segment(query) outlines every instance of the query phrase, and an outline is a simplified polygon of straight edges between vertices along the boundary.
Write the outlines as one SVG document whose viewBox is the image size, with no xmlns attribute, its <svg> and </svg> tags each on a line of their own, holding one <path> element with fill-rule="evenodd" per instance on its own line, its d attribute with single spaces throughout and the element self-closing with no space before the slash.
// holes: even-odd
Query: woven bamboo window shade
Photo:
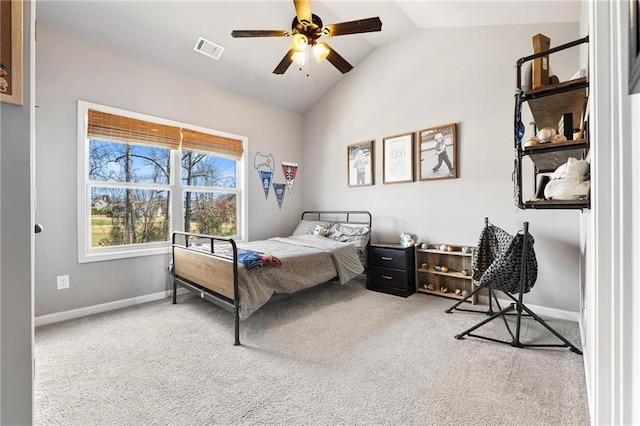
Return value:
<svg viewBox="0 0 640 426">
<path fill-rule="evenodd" d="M 237 161 L 241 159 L 243 152 L 243 144 L 241 140 L 205 133 L 173 126 L 164 125 L 152 122 L 107 113 L 89 109 L 88 114 L 88 121 L 87 138 L 155 146 L 173 149 L 183 148 L 231 158 Z"/>
<path fill-rule="evenodd" d="M 237 161 L 241 159 L 243 152 L 243 144 L 241 140 L 203 133 L 187 129 L 182 129 L 182 148 L 209 153 L 213 152 L 220 155 L 231 158 Z"/>
<path fill-rule="evenodd" d="M 180 144 L 180 128 L 155 123 L 147 121 L 130 118 L 93 110 L 88 110 L 88 121 L 87 138 L 94 139 L 148 145 L 173 149 L 178 149 Z"/>
</svg>

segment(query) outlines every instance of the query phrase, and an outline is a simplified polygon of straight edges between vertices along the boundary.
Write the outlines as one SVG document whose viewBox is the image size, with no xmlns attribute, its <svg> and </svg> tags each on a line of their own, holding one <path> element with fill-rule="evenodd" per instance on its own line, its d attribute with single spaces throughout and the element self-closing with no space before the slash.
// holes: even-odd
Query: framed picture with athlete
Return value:
<svg viewBox="0 0 640 426">
<path fill-rule="evenodd" d="M 418 156 L 419 180 L 450 179 L 458 177 L 457 158 L 457 147 L 456 124 L 452 123 L 418 131 Z"/>
<path fill-rule="evenodd" d="M 374 171 L 373 166 L 374 162 L 373 153 L 373 141 L 367 141 L 348 145 L 347 150 L 347 163 L 348 167 L 347 171 L 348 179 L 348 186 L 352 187 L 361 186 L 368 186 L 374 184 Z"/>
</svg>

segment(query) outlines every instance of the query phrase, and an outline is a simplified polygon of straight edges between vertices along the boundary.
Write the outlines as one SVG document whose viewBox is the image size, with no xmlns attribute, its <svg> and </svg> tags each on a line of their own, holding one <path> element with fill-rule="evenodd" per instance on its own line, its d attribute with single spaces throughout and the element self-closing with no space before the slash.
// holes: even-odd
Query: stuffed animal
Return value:
<svg viewBox="0 0 640 426">
<path fill-rule="evenodd" d="M 330 231 L 320 225 L 317 225 L 313 233 L 313 234 L 318 235 L 325 237 L 327 237 L 330 233 Z"/>
<path fill-rule="evenodd" d="M 544 195 L 546 199 L 555 200 L 576 200 L 588 198 L 590 190 L 589 170 L 590 166 L 588 160 L 580 160 L 570 157 L 567 162 L 556 169 L 551 178 L 551 180 L 544 189 Z"/>
<path fill-rule="evenodd" d="M 412 234 L 407 232 L 403 232 L 400 236 L 400 244 L 405 247 L 409 247 L 414 245 L 416 237 Z"/>
</svg>

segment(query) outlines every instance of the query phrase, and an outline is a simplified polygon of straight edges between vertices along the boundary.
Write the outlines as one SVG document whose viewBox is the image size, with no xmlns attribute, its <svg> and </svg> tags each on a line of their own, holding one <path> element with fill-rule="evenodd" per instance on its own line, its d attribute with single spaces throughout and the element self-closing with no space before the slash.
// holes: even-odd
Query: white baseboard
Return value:
<svg viewBox="0 0 640 426">
<path fill-rule="evenodd" d="M 36 317 L 35 322 L 36 327 L 99 313 L 163 299 L 171 297 L 171 290 L 122 300 L 65 311 Z M 582 322 L 578 312 L 569 311 L 529 304 L 527 302 L 527 306 L 539 315 L 549 317 L 577 322 L 582 326 Z M 478 295 L 478 301 L 483 304 L 488 304 L 489 301 L 488 296 Z M 498 299 L 503 307 L 513 302 L 505 299 Z M 189 290 L 182 288 L 178 288 L 178 295 L 189 293 Z"/>
<path fill-rule="evenodd" d="M 575 312 L 546 307 L 525 303 L 527 307 L 528 307 L 538 315 L 544 317 L 548 317 L 572 321 L 580 323 L 580 316 L 579 312 Z M 499 298 L 498 300 L 503 308 L 514 302 L 508 299 L 503 299 Z M 482 295 L 478 295 L 478 301 L 483 304 L 488 304 L 489 300 L 488 296 Z"/>
<path fill-rule="evenodd" d="M 171 297 L 172 293 L 170 290 L 137 297 L 85 307 L 41 316 L 35 317 L 35 327 L 77 318 L 131 306 Z M 188 289 L 178 288 L 178 295 L 188 293 Z"/>
</svg>

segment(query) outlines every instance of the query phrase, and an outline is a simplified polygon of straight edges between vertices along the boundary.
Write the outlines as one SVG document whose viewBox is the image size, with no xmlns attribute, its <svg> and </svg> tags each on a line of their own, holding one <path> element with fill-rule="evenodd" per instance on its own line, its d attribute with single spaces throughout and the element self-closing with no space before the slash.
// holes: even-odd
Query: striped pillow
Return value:
<svg viewBox="0 0 640 426">
<path fill-rule="evenodd" d="M 328 229 L 331 227 L 332 223 L 324 221 L 319 221 L 301 220 L 294 231 L 292 235 L 294 236 L 299 235 L 308 235 L 313 234 L 317 226 L 321 226 L 323 228 Z"/>
<path fill-rule="evenodd" d="M 339 223 L 331 225 L 329 237 L 330 238 L 337 241 L 353 243 L 358 250 L 363 251 L 366 249 L 370 239 L 370 228 L 365 225 L 360 225 L 338 224 Z"/>
</svg>

